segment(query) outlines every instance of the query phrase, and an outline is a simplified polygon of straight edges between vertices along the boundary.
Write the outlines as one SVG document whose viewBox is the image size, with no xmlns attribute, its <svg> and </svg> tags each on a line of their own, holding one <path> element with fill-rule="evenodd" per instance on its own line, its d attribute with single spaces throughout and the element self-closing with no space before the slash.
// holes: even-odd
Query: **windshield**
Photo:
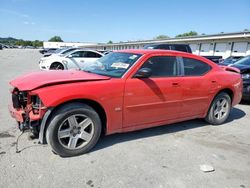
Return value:
<svg viewBox="0 0 250 188">
<path fill-rule="evenodd" d="M 59 48 L 59 49 L 54 50 L 54 53 L 59 53 L 64 50 L 63 48 Z"/>
<path fill-rule="evenodd" d="M 250 56 L 246 56 L 248 57 L 245 57 L 237 61 L 235 64 L 244 65 L 249 65 L 250 67 Z"/>
<path fill-rule="evenodd" d="M 114 77 L 122 77 L 127 70 L 141 57 L 141 54 L 128 53 L 120 52 L 112 52 L 105 56 L 104 56 L 93 63 L 88 64 L 81 70 L 97 74 Z"/>
<path fill-rule="evenodd" d="M 75 48 L 71 48 L 69 49 L 65 49 L 65 50 L 60 52 L 60 54 L 62 54 L 63 55 L 75 50 L 77 49 Z"/>
<path fill-rule="evenodd" d="M 237 57 L 239 56 L 235 57 L 229 57 L 227 58 L 223 61 L 221 63 L 229 65 L 227 64 L 233 64 L 237 61 L 243 57 Z"/>
</svg>

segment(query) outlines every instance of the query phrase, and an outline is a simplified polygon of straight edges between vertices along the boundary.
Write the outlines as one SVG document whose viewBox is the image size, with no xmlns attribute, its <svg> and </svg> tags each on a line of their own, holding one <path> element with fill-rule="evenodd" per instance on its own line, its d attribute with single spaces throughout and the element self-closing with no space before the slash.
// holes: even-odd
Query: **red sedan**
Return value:
<svg viewBox="0 0 250 188">
<path fill-rule="evenodd" d="M 54 152 L 62 156 L 72 156 L 85 153 L 94 147 L 102 133 L 107 135 L 119 132 L 126 132 L 198 118 L 204 118 L 208 123 L 216 125 L 224 123 L 227 119 L 233 106 L 240 102 L 242 95 L 242 79 L 236 69 L 230 68 L 225 69 L 206 59 L 192 54 L 174 51 L 158 50 L 125 50 L 111 53 L 101 58 L 94 63 L 86 66 L 85 70 L 59 71 L 49 71 L 32 73 L 18 78 L 9 83 L 13 86 L 12 93 L 12 103 L 9 107 L 12 116 L 17 120 L 20 130 L 30 129 L 35 135 L 39 136 L 40 143 L 48 142 Z"/>
</svg>

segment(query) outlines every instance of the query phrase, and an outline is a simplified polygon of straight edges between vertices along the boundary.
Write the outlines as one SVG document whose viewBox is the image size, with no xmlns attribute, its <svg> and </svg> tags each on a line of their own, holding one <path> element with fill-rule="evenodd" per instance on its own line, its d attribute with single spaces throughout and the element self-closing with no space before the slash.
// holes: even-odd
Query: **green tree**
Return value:
<svg viewBox="0 0 250 188">
<path fill-rule="evenodd" d="M 177 35 L 176 38 L 183 37 L 196 36 L 198 35 L 198 33 L 194 31 L 189 31 L 191 32 L 187 32 L 182 34 Z"/>
<path fill-rule="evenodd" d="M 15 44 L 15 45 L 19 46 L 23 46 L 24 42 L 24 40 L 20 39 L 16 41 Z"/>
<path fill-rule="evenodd" d="M 113 41 L 109 40 L 107 44 L 113 44 Z"/>
<path fill-rule="evenodd" d="M 43 46 L 43 42 L 38 40 L 34 40 L 36 41 L 32 41 L 32 46 L 37 47 Z"/>
<path fill-rule="evenodd" d="M 49 42 L 63 42 L 63 41 L 60 36 L 55 36 L 51 38 L 50 37 Z"/>
<path fill-rule="evenodd" d="M 154 38 L 155 39 L 160 40 L 164 39 L 168 39 L 170 37 L 166 35 L 159 35 Z"/>
</svg>

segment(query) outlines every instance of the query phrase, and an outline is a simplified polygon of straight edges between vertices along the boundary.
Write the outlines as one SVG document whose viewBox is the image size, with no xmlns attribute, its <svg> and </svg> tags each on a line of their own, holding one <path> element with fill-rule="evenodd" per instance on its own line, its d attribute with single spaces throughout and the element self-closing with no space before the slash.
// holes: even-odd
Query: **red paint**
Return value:
<svg viewBox="0 0 250 188">
<path fill-rule="evenodd" d="M 103 108 L 107 117 L 107 134 L 129 131 L 167 124 L 195 118 L 204 118 L 215 95 L 223 89 L 230 89 L 233 93 L 233 99 L 232 104 L 235 105 L 239 103 L 241 99 L 242 83 L 240 74 L 225 70 L 207 59 L 191 54 L 173 51 L 159 50 L 124 50 L 120 52 L 127 52 L 140 54 L 144 54 L 137 62 L 122 78 L 110 78 L 105 76 L 101 76 L 80 71 L 54 71 L 34 73 L 18 78 L 10 83 L 20 90 L 28 90 L 30 95 L 38 95 L 43 103 L 45 107 L 55 107 L 69 101 L 80 99 L 85 99 L 94 101 L 100 104 Z M 210 65 L 212 68 L 208 73 L 203 76 L 154 78 L 143 79 L 133 78 L 133 76 L 141 66 L 149 57 L 162 55 L 169 56 L 179 56 L 197 59 Z M 20 121 L 20 116 L 13 112 L 13 116 Z"/>
</svg>

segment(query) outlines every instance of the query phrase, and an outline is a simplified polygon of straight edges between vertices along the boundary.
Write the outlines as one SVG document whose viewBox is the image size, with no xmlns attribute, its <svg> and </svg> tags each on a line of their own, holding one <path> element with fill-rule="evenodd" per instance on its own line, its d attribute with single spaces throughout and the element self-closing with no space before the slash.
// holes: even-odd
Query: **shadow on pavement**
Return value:
<svg viewBox="0 0 250 188">
<path fill-rule="evenodd" d="M 113 135 L 105 136 L 101 138 L 96 146 L 90 152 L 96 151 L 116 144 L 128 141 L 144 138 L 156 136 L 170 133 L 183 131 L 186 130 L 200 127 L 210 125 L 202 119 L 195 119 L 197 120 L 192 120 L 179 123 L 172 124 L 151 128 L 146 129 L 132 132 L 124 133 L 118 133 Z M 232 122 L 232 121 L 243 118 L 246 114 L 245 112 L 237 108 L 233 108 L 229 117 L 226 123 Z"/>
</svg>

